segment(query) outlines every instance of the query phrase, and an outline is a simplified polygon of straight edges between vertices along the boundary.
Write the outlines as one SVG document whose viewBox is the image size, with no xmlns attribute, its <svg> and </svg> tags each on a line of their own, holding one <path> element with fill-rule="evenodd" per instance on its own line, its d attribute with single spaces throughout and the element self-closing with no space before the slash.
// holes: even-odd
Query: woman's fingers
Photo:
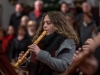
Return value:
<svg viewBox="0 0 100 75">
<path fill-rule="evenodd" d="M 28 47 L 33 47 L 37 45 L 35 44 L 31 44 L 33 45 L 29 45 Z"/>
<path fill-rule="evenodd" d="M 22 51 L 19 55 L 18 59 L 21 59 L 23 57 L 24 53 L 24 51 Z"/>
<path fill-rule="evenodd" d="M 29 49 L 33 49 L 37 47 L 35 46 L 37 45 L 33 44 L 29 46 L 28 45 Z"/>
<path fill-rule="evenodd" d="M 24 51 L 20 52 L 23 54 L 24 54 Z"/>
<path fill-rule="evenodd" d="M 87 45 L 91 43 L 92 41 L 93 43 L 93 39 L 88 39 L 85 43 L 85 45 Z"/>
</svg>

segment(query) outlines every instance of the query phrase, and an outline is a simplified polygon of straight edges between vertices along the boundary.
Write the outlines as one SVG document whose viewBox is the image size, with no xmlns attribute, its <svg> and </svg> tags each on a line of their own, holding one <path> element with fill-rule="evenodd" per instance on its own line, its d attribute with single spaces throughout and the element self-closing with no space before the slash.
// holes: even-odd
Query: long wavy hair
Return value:
<svg viewBox="0 0 100 75">
<path fill-rule="evenodd" d="M 41 34 L 44 30 L 43 29 L 43 21 L 45 16 L 48 15 L 51 22 L 52 23 L 53 23 L 55 31 L 59 34 L 67 38 L 68 39 L 73 39 L 75 42 L 77 46 L 79 43 L 78 36 L 77 38 L 77 33 L 75 33 L 75 32 L 71 26 L 72 25 L 69 25 L 65 17 L 61 12 L 55 11 L 51 11 L 46 13 L 45 13 L 42 18 L 40 24 L 40 25 L 37 31 L 36 32 L 35 37 L 34 35 L 33 41 L 35 41 Z"/>
</svg>

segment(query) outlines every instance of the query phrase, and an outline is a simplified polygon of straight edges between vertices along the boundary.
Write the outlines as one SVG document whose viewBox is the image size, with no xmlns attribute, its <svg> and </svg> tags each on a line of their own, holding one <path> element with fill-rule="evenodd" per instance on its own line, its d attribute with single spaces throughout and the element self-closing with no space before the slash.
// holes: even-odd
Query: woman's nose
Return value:
<svg viewBox="0 0 100 75">
<path fill-rule="evenodd" d="M 47 27 L 46 23 L 43 25 L 45 29 Z"/>
</svg>

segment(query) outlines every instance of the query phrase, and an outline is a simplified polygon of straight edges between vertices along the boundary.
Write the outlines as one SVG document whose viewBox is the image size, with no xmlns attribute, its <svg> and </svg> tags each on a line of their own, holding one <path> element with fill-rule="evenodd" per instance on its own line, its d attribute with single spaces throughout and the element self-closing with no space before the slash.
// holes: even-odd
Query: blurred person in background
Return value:
<svg viewBox="0 0 100 75">
<path fill-rule="evenodd" d="M 30 20 L 27 25 L 28 34 L 32 41 L 33 36 L 34 37 L 36 30 L 36 24 L 37 26 L 36 21 Z"/>
<path fill-rule="evenodd" d="M 74 15 L 75 14 L 69 13 L 66 14 L 66 19 L 68 22 L 73 28 L 77 33 L 79 37 L 79 29 L 80 25 L 77 21 Z"/>
<path fill-rule="evenodd" d="M 29 20 L 28 16 L 24 16 L 21 18 L 20 25 L 23 26 L 27 26 L 27 24 Z"/>
<path fill-rule="evenodd" d="M 23 15 L 24 17 L 23 10 L 23 5 L 19 3 L 17 4 L 16 4 L 15 8 L 15 12 L 11 15 L 10 20 L 9 26 L 10 25 L 12 25 L 15 29 L 16 31 L 19 25 L 20 25 L 20 21 L 22 17 Z"/>
<path fill-rule="evenodd" d="M 7 53 L 9 60 L 10 58 L 9 59 L 10 51 L 11 44 L 15 36 L 15 30 L 13 26 L 9 25 L 7 29 L 7 33 L 6 31 L 7 34 L 7 38 L 9 42 L 9 44 L 7 49 Z"/>
<path fill-rule="evenodd" d="M 69 6 L 66 2 L 62 2 L 60 8 L 61 12 L 65 15 L 70 12 L 70 10 Z"/>
<path fill-rule="evenodd" d="M 80 26 L 79 33 L 80 31 L 80 39 L 81 45 L 84 45 L 85 41 L 92 36 L 93 32 L 95 31 L 97 27 L 95 21 L 91 18 L 93 17 L 91 13 L 84 13 L 82 17 L 83 21 L 80 22 L 81 25 Z"/>
<path fill-rule="evenodd" d="M 12 41 L 15 36 L 15 31 L 14 27 L 10 25 L 9 27 L 8 25 L 7 32 L 7 39 L 10 41 L 8 42 Z"/>
<path fill-rule="evenodd" d="M 82 5 L 82 13 L 81 13 L 77 15 L 77 19 L 79 22 L 83 20 L 82 15 L 85 13 L 91 13 L 92 8 L 90 4 L 87 2 L 83 2 Z M 96 23 L 97 26 L 99 26 L 99 19 L 98 15 L 95 15 L 97 14 L 92 12 L 92 16 L 94 17 L 92 17 Z"/>
<path fill-rule="evenodd" d="M 38 29 L 40 21 L 43 15 L 43 1 L 41 0 L 36 0 L 34 3 L 34 10 L 33 11 L 29 13 L 29 19 L 32 20 L 36 21 L 37 25 L 37 29 Z"/>
<path fill-rule="evenodd" d="M 13 60 L 17 60 L 17 58 L 20 52 L 22 51 L 26 51 L 27 50 L 29 45 L 31 44 L 31 40 L 27 37 L 27 30 L 25 26 L 20 26 L 19 25 L 18 30 L 17 36 L 13 39 L 9 52 L 10 51 L 9 57 L 11 61 Z"/>
<path fill-rule="evenodd" d="M 79 33 L 80 24 L 76 19 L 74 15 L 75 14 L 69 13 L 67 13 L 65 17 L 66 17 L 67 22 L 70 24 L 77 34 L 80 41 L 80 31 Z M 76 48 L 77 50 L 80 45 L 79 43 L 79 46 Z"/>
<path fill-rule="evenodd" d="M 6 53 L 8 46 L 9 41 L 8 40 L 6 37 L 6 33 L 5 29 L 4 29 L 0 27 L 0 48 L 2 48 L 3 52 Z"/>
</svg>

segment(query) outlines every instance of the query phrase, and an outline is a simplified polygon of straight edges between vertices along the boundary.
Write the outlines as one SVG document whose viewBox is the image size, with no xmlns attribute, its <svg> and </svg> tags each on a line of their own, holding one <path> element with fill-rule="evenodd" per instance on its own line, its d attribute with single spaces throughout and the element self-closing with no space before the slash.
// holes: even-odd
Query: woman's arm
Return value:
<svg viewBox="0 0 100 75">
<path fill-rule="evenodd" d="M 75 48 L 75 43 L 72 41 L 66 40 L 66 42 L 65 40 L 57 51 L 56 50 L 57 56 L 56 57 L 52 57 L 50 53 L 46 51 L 42 50 L 40 50 L 37 56 L 37 59 L 42 62 L 49 66 L 50 68 L 56 71 L 61 72 L 65 71 L 67 69 L 71 62 L 74 54 L 75 52 L 76 46 Z M 58 54 L 57 52 L 58 50 Z"/>
</svg>

